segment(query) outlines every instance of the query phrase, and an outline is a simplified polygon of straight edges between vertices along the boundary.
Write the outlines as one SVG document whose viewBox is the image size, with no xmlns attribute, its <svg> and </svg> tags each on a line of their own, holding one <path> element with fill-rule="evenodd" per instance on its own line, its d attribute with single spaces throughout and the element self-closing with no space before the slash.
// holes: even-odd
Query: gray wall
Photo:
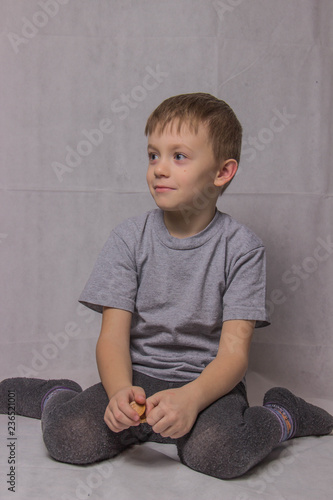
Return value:
<svg viewBox="0 0 333 500">
<path fill-rule="evenodd" d="M 78 306 L 77 300 L 99 252 L 111 229 L 121 220 L 155 207 L 145 183 L 146 141 L 143 132 L 147 115 L 165 98 L 179 93 L 207 91 L 229 102 L 244 125 L 244 144 L 240 170 L 226 194 L 219 201 L 219 208 L 252 228 L 266 243 L 268 258 L 268 298 L 273 326 L 256 332 L 251 355 L 251 371 L 268 384 L 285 384 L 307 396 L 328 398 L 333 394 L 332 299 L 333 232 L 332 221 L 332 33 L 333 3 L 329 0 L 220 0 L 139 0 L 0 0 L 1 18 L 1 213 L 0 236 L 1 270 L 1 351 L 0 378 L 22 375 L 46 378 L 63 376 L 75 378 L 85 386 L 99 381 L 94 357 L 101 317 Z"/>
</svg>

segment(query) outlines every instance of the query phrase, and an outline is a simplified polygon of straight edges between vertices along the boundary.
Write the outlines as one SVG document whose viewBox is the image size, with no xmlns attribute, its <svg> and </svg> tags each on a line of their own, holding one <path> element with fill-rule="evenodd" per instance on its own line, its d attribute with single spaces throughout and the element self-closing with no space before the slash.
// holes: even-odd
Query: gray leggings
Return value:
<svg viewBox="0 0 333 500">
<path fill-rule="evenodd" d="M 58 461 L 74 464 L 88 464 L 111 458 L 117 455 L 129 446 L 145 442 L 172 443 L 176 445 L 181 462 L 194 470 L 222 479 L 230 479 L 242 475 L 268 455 L 279 443 L 281 435 L 280 424 L 274 415 L 263 406 L 249 407 L 243 383 L 238 384 L 235 389 L 212 404 L 200 413 L 190 432 L 178 439 L 165 438 L 153 432 L 151 426 L 145 424 L 127 429 L 119 433 L 112 432 L 104 422 L 104 413 L 109 401 L 103 385 L 99 383 L 80 393 L 65 391 L 54 396 L 47 404 L 42 416 L 43 439 L 51 456 Z M 135 372 L 133 376 L 133 385 L 144 387 L 147 397 L 159 391 L 184 385 L 184 383 L 174 383 L 163 381 Z"/>
</svg>

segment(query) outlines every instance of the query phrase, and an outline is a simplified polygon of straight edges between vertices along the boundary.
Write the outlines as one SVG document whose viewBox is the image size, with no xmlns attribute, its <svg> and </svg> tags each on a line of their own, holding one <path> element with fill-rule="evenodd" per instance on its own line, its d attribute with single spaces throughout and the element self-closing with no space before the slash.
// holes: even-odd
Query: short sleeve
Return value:
<svg viewBox="0 0 333 500">
<path fill-rule="evenodd" d="M 135 302 L 137 290 L 137 275 L 134 256 L 128 244 L 113 230 L 98 257 L 92 272 L 79 298 L 79 302 L 92 309 L 98 312 L 103 312 L 103 306 L 108 307 L 112 307 L 133 312 L 135 307 Z"/>
<path fill-rule="evenodd" d="M 262 327 L 270 324 L 269 317 L 265 306 L 266 300 L 266 273 L 265 250 L 262 245 L 237 258 L 232 264 L 226 277 L 226 288 L 223 297 L 223 321 L 235 319 L 256 320 L 256 327 Z"/>
</svg>

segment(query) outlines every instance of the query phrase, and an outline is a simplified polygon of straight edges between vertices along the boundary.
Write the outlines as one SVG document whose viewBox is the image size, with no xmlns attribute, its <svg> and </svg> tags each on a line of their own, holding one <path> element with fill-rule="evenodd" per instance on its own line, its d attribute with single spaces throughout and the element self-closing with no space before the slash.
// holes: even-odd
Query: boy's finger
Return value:
<svg viewBox="0 0 333 500">
<path fill-rule="evenodd" d="M 140 387 L 133 387 L 133 392 L 134 398 L 133 398 L 136 402 L 140 404 L 144 404 L 146 401 L 146 395 L 144 389 Z"/>
<path fill-rule="evenodd" d="M 148 398 L 147 397 L 146 404 L 146 415 L 148 415 L 158 404 L 158 400 L 155 395 L 153 395 Z"/>
<path fill-rule="evenodd" d="M 118 406 L 120 413 L 114 411 L 115 416 L 118 421 L 128 425 L 129 426 L 133 425 L 133 421 L 136 422 L 138 421 L 138 414 L 133 409 L 130 405 L 128 401 L 122 401 Z"/>
</svg>

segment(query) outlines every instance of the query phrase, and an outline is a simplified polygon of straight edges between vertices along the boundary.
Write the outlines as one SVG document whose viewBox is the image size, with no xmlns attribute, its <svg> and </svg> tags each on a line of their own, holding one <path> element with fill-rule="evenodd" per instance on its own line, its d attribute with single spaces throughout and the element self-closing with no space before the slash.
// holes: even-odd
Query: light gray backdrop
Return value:
<svg viewBox="0 0 333 500">
<path fill-rule="evenodd" d="M 251 372 L 254 383 L 287 385 L 307 397 L 330 399 L 333 393 L 332 298 L 333 233 L 332 220 L 332 33 L 333 3 L 329 0 L 167 0 L 1 0 L 1 157 L 1 214 L 0 237 L 1 267 L 1 351 L 0 378 L 21 375 L 45 378 L 67 376 L 80 381 L 85 387 L 99 380 L 94 358 L 101 317 L 78 306 L 77 299 L 89 275 L 96 258 L 111 229 L 123 219 L 155 207 L 146 187 L 146 142 L 143 132 L 147 116 L 164 98 L 180 93 L 201 91 L 212 93 L 232 105 L 244 127 L 244 141 L 240 172 L 217 206 L 254 230 L 266 243 L 268 258 L 268 303 L 272 316 L 272 326 L 256 332 L 251 355 Z"/>
</svg>

